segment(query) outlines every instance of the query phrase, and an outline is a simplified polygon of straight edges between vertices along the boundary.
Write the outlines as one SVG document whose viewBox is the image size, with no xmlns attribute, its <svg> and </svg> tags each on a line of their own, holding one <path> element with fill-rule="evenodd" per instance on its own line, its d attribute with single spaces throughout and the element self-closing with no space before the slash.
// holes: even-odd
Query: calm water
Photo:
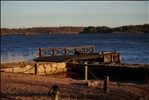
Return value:
<svg viewBox="0 0 149 100">
<path fill-rule="evenodd" d="M 121 62 L 124 63 L 132 63 L 149 64 L 149 34 L 77 34 L 73 35 L 67 34 L 43 34 L 39 35 L 11 35 L 1 36 L 1 55 L 3 59 L 6 59 L 7 58 L 9 54 L 7 53 L 9 52 L 11 56 L 15 56 L 15 54 L 22 54 L 25 58 L 27 60 L 33 59 L 33 55 L 29 57 L 30 54 L 34 54 L 35 56 L 35 51 L 38 55 L 38 49 L 41 47 L 54 47 L 73 46 L 93 45 L 95 46 L 95 50 L 96 52 L 103 51 L 107 51 L 114 52 L 115 48 L 116 49 L 121 53 Z"/>
</svg>

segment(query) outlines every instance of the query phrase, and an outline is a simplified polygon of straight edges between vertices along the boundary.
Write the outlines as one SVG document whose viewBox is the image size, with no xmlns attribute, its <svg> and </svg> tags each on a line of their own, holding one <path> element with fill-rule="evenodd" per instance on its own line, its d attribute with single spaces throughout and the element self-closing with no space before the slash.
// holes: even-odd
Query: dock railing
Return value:
<svg viewBox="0 0 149 100">
<path fill-rule="evenodd" d="M 39 48 L 39 58 L 41 58 L 47 56 L 64 56 L 68 55 L 81 54 L 94 53 L 94 46 L 92 45 L 90 46 L 76 46 L 66 47 L 62 47 L 48 48 Z"/>
</svg>

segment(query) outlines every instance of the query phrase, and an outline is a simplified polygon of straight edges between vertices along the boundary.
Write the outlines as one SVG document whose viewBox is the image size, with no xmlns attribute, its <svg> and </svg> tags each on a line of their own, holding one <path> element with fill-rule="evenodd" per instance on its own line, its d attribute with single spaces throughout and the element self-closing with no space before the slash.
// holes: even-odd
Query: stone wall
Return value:
<svg viewBox="0 0 149 100">
<path fill-rule="evenodd" d="M 30 65 L 29 64 L 27 65 L 26 65 L 18 67 L 9 68 L 3 69 L 5 72 L 11 72 L 20 73 L 35 74 L 42 75 L 49 74 L 53 74 L 65 72 L 67 71 L 66 67 L 66 63 L 62 62 L 61 63 L 53 62 L 51 63 L 37 63 L 33 65 L 34 64 Z M 36 64 L 36 69 L 35 67 Z"/>
</svg>

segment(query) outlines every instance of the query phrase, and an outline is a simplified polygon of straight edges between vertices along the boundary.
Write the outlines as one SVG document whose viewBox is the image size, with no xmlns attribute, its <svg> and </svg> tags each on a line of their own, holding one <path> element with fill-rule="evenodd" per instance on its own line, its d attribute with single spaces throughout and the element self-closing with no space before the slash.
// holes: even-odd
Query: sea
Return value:
<svg viewBox="0 0 149 100">
<path fill-rule="evenodd" d="M 18 57 L 20 60 L 19 55 L 23 56 L 25 61 L 30 61 L 39 56 L 38 55 L 39 48 L 47 48 L 58 47 L 77 46 L 87 46 L 94 45 L 95 49 L 95 52 L 107 51 L 108 52 L 114 52 L 116 49 L 121 55 L 121 63 L 141 64 L 149 64 L 149 34 L 137 34 L 127 33 L 123 34 L 103 33 L 94 33 L 66 34 L 50 34 L 42 33 L 44 34 L 30 35 L 21 34 L 17 35 L 15 34 L 11 35 L 7 35 L 1 36 L 1 62 L 2 62 L 7 59 L 11 57 L 11 59 L 15 59 Z M 10 61 L 14 61 L 16 60 L 12 60 Z"/>
</svg>

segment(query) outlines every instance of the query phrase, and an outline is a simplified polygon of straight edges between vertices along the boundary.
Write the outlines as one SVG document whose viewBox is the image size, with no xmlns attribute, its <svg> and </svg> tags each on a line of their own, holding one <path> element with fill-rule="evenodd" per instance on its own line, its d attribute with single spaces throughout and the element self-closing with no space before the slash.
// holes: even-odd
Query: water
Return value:
<svg viewBox="0 0 149 100">
<path fill-rule="evenodd" d="M 144 64 L 149 64 L 149 34 L 109 34 L 111 33 L 105 34 L 89 34 L 85 33 L 87 34 L 50 34 L 30 35 L 11 35 L 1 36 L 1 55 L 3 58 L 7 58 L 8 56 L 8 52 L 10 52 L 12 57 L 13 55 L 19 52 L 20 53 L 24 56 L 27 61 L 34 58 L 30 57 L 28 57 L 29 54 L 33 54 L 36 52 L 38 56 L 38 49 L 41 47 L 48 47 L 46 48 L 52 47 L 56 47 L 75 46 L 94 45 L 95 47 L 95 52 L 106 51 L 114 52 L 114 50 L 118 50 L 121 54 L 121 62 L 124 63 Z"/>
</svg>

